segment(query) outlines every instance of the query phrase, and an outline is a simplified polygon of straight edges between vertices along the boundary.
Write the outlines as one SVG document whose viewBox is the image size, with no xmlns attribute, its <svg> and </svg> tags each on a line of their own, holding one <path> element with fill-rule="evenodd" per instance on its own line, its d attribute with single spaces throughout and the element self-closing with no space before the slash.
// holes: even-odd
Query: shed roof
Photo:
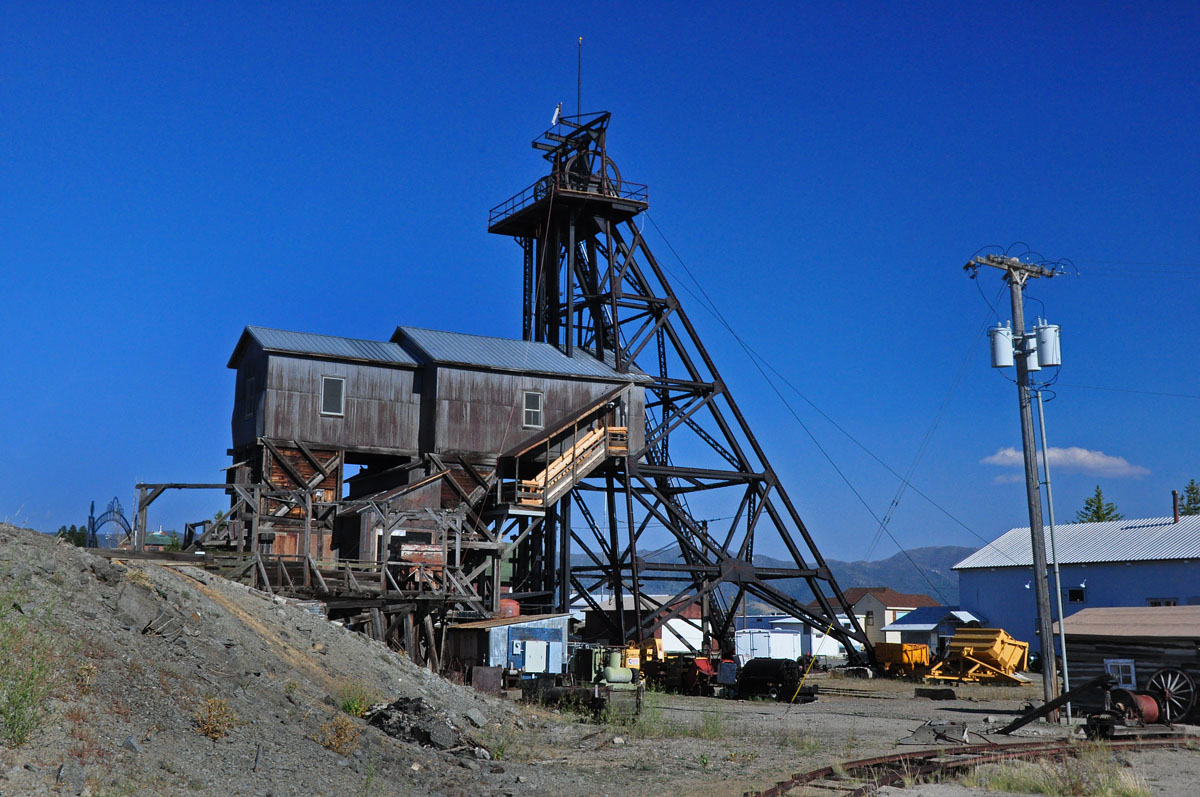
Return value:
<svg viewBox="0 0 1200 797">
<path fill-rule="evenodd" d="M 1172 517 L 1135 519 L 1056 525 L 1054 531 L 1058 564 L 1200 559 L 1200 515 L 1182 516 L 1177 524 Z M 954 570 L 1032 566 L 1032 548 L 1029 527 L 1017 527 L 1008 531 L 990 544 L 955 565 Z M 1049 537 L 1047 533 L 1047 557 L 1049 557 Z"/>
<path fill-rule="evenodd" d="M 914 631 L 930 631 L 948 620 L 953 620 L 963 624 L 974 622 L 982 623 L 982 619 L 970 612 L 949 606 L 919 607 L 901 616 L 894 622 L 885 626 L 881 630 L 887 632 Z"/>
<path fill-rule="evenodd" d="M 452 629 L 481 630 L 538 621 L 543 621 L 568 617 L 568 614 L 558 613 L 560 614 L 528 615 L 520 615 L 512 617 L 498 617 L 462 623 L 451 626 Z"/>
<path fill-rule="evenodd" d="M 553 345 L 548 343 L 434 330 L 399 325 L 391 339 L 397 343 L 407 343 L 428 361 L 443 364 L 462 365 L 513 372 L 531 372 L 555 375 L 588 377 L 608 381 L 647 381 L 649 377 L 639 371 L 624 373 L 616 371 L 609 362 L 602 362 L 585 350 L 576 349 L 570 357 Z"/>
<path fill-rule="evenodd" d="M 1070 636 L 1163 638 L 1200 640 L 1200 605 L 1144 607 L 1103 607 L 1085 609 L 1065 618 L 1065 634 Z M 1055 632 L 1059 626 L 1055 623 Z"/>
<path fill-rule="evenodd" d="M 401 346 L 394 342 L 369 340 L 281 330 L 255 326 L 246 326 L 228 364 L 229 368 L 236 368 L 248 340 L 253 339 L 266 351 L 315 356 L 339 360 L 363 361 L 413 367 L 417 366 L 417 360 Z"/>
</svg>

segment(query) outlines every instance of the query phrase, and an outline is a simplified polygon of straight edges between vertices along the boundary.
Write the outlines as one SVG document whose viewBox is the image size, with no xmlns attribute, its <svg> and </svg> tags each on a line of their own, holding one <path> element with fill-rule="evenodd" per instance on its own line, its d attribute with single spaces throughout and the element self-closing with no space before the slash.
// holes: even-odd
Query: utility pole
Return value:
<svg viewBox="0 0 1200 797">
<path fill-rule="evenodd" d="M 1065 617 L 1063 612 L 1061 576 L 1058 561 L 1055 539 L 1055 524 L 1050 473 L 1047 447 L 1042 389 L 1036 390 L 1038 406 L 1038 424 L 1041 440 L 1043 466 L 1047 496 L 1046 503 L 1048 516 L 1051 563 L 1054 573 L 1057 615 L 1059 619 L 1059 643 L 1062 654 L 1063 692 L 1070 690 L 1069 672 L 1065 633 Z M 1068 701 L 1065 705 L 1067 724 L 1072 722 L 1072 705 Z"/>
<path fill-rule="evenodd" d="M 1023 308 L 1023 290 L 1026 280 L 1032 277 L 1053 277 L 1056 273 L 1053 269 L 1005 256 L 988 255 L 971 259 L 963 268 L 973 273 L 982 265 L 1003 270 L 1010 289 L 1014 338 L 1019 336 L 1020 344 L 1016 360 L 1024 466 L 1037 604 L 1038 628 L 1042 650 L 1044 699 L 1048 703 L 1058 696 L 1057 672 L 1050 600 L 1038 469 L 1034 436 L 1029 368 L 1029 357 L 1036 357 L 1036 337 L 1026 333 Z M 1057 722 L 1057 712 L 1053 712 L 1048 718 Z"/>
</svg>

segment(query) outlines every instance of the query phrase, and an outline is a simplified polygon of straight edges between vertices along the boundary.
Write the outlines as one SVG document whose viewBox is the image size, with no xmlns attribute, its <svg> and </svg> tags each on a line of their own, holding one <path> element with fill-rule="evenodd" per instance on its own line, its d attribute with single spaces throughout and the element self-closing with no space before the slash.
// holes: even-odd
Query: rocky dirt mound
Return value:
<svg viewBox="0 0 1200 797">
<path fill-rule="evenodd" d="M 85 794 L 341 795 L 529 793 L 528 766 L 491 760 L 486 748 L 499 729 L 535 722 L 511 705 L 445 681 L 381 645 L 301 608 L 198 569 L 132 561 L 112 562 L 33 531 L 0 524 L 0 765 L 0 795 Z M 373 702 L 387 703 L 369 714 L 376 726 L 356 717 Z"/>
</svg>

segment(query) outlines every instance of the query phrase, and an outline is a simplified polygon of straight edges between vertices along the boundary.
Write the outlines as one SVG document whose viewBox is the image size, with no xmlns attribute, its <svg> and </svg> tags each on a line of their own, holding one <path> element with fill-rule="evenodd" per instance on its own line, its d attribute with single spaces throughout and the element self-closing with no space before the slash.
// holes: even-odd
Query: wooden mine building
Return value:
<svg viewBox="0 0 1200 797">
<path fill-rule="evenodd" d="M 248 539 L 247 547 L 260 553 L 362 562 L 405 562 L 416 565 L 414 589 L 430 579 L 441 589 L 444 567 L 486 566 L 474 595 L 494 609 L 501 594 L 496 583 L 501 556 L 544 509 L 585 477 L 642 442 L 646 376 L 633 370 L 622 373 L 582 349 L 568 356 L 551 344 L 398 326 L 389 342 L 355 339 L 253 327 L 246 327 L 227 365 L 237 372 L 232 428 L 234 466 L 228 471 L 230 485 L 262 484 L 262 495 L 234 500 L 229 541 Z M 537 604 L 535 583 L 513 593 Z M 517 529 L 506 542 L 498 530 L 511 519 Z M 360 466 L 356 475 L 346 478 L 346 466 Z M 547 539 L 517 542 L 546 547 Z M 515 573 L 541 581 L 537 572 Z"/>
</svg>

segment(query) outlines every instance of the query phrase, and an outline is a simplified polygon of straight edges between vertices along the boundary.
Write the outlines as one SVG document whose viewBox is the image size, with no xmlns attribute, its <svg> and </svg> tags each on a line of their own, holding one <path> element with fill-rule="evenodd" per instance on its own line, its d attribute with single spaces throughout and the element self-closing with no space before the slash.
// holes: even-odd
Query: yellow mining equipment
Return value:
<svg viewBox="0 0 1200 797">
<path fill-rule="evenodd" d="M 911 643 L 876 643 L 874 650 L 877 664 L 889 675 L 902 676 L 927 673 L 931 663 L 929 646 L 925 644 Z"/>
<path fill-rule="evenodd" d="M 1012 685 L 1027 683 L 1028 679 L 1020 675 L 1028 666 L 1028 643 L 1016 640 L 1002 629 L 972 628 L 959 628 L 951 640 L 945 658 L 934 665 L 926 677 L 935 680 L 949 680 L 963 682 L 988 682 Z"/>
</svg>

